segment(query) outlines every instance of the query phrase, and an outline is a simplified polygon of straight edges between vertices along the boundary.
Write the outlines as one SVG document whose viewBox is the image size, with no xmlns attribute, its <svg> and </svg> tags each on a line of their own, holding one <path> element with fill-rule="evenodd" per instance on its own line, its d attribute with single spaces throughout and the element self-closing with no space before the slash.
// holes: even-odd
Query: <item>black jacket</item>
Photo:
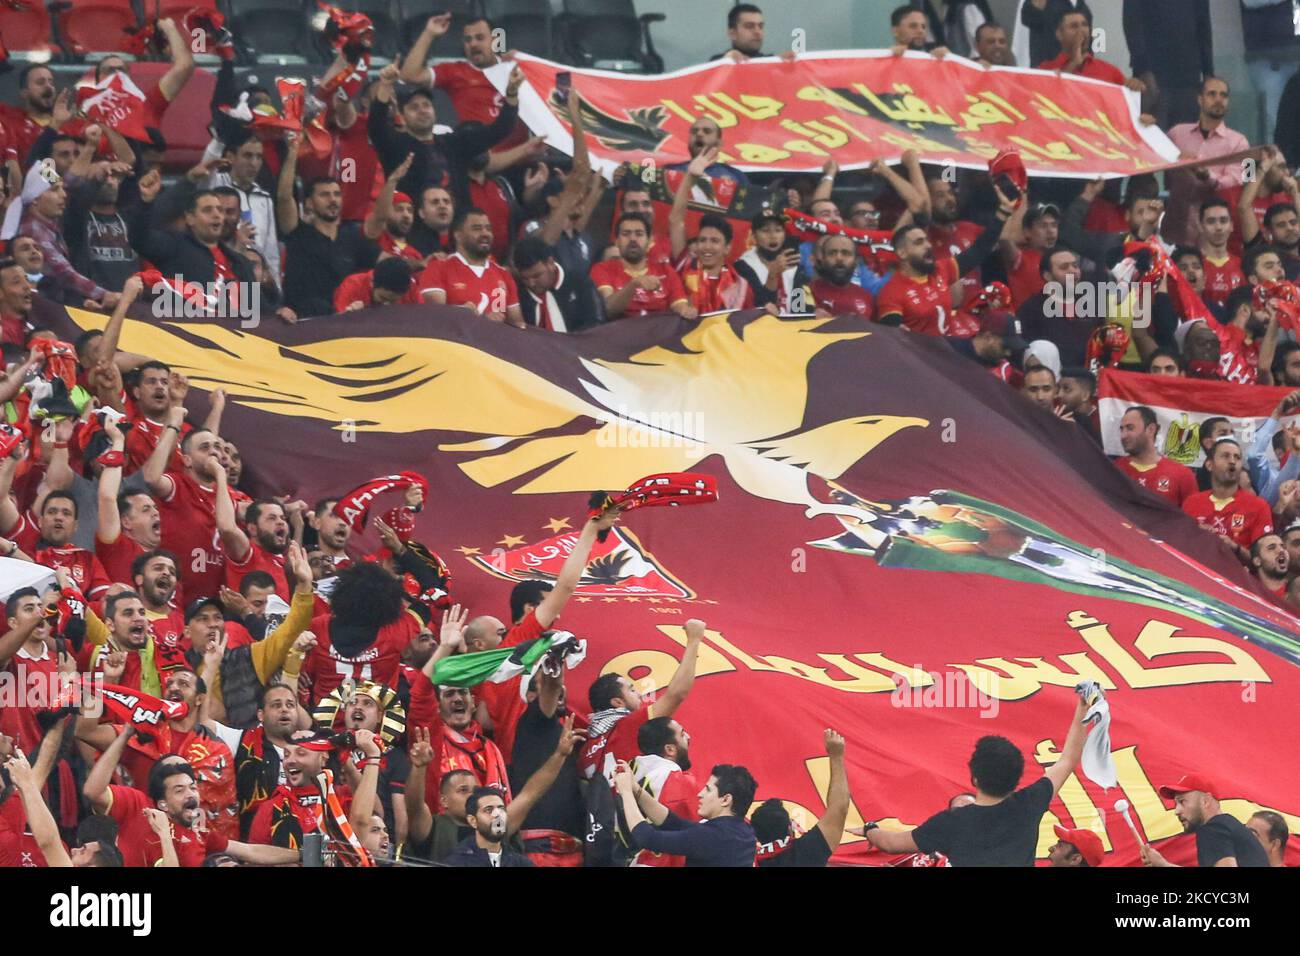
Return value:
<svg viewBox="0 0 1300 956">
<path fill-rule="evenodd" d="M 418 199 L 426 186 L 434 184 L 446 186 L 452 193 L 459 209 L 468 203 L 466 168 L 471 159 L 489 150 L 512 132 L 518 117 L 517 108 L 508 104 L 503 105 L 496 119 L 491 124 L 435 135 L 431 141 L 423 141 L 393 126 L 390 120 L 391 103 L 374 100 L 369 111 L 367 131 L 386 176 L 403 162 L 408 153 L 414 153 L 413 165 L 399 182 L 398 189 Z"/>
<path fill-rule="evenodd" d="M 1211 23 L 1208 0 L 1124 0 L 1122 17 L 1123 27 L 1130 52 L 1132 74 L 1138 76 L 1150 70 L 1162 87 L 1187 89 L 1199 88 L 1202 78 L 1214 73 Z"/>
<path fill-rule="evenodd" d="M 215 261 L 209 248 L 192 236 L 187 230 L 179 231 L 163 228 L 168 209 L 181 206 L 196 189 L 187 181 L 183 180 L 158 196 L 153 203 L 142 203 L 132 209 L 126 219 L 132 245 L 140 256 L 149 260 L 169 280 L 179 274 L 189 281 L 207 284 L 213 282 L 216 276 Z M 254 266 L 246 257 L 228 245 L 221 242 L 220 246 L 238 282 L 255 282 Z"/>
<path fill-rule="evenodd" d="M 567 332 L 574 332 L 603 322 L 605 318 L 602 298 L 587 274 L 560 266 L 563 280 L 553 293 L 563 315 Z M 519 296 L 521 308 L 526 323 L 532 327 L 538 324 L 538 304 L 529 291 L 520 283 Z"/>
<path fill-rule="evenodd" d="M 471 836 L 457 846 L 455 850 L 441 862 L 448 866 L 459 867 L 474 867 L 491 868 L 492 865 L 487 851 L 478 847 L 475 837 Z M 501 852 L 500 867 L 533 867 L 533 862 L 526 856 L 503 846 Z"/>
</svg>

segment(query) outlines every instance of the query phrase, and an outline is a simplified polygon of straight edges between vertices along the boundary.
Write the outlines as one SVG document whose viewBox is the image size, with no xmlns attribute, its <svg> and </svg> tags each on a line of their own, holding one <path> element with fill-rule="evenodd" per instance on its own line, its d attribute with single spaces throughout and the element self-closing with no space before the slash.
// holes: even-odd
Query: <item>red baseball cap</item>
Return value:
<svg viewBox="0 0 1300 956">
<path fill-rule="evenodd" d="M 1083 857 L 1090 867 L 1097 867 L 1103 864 L 1104 848 L 1098 833 L 1088 829 L 1070 829 L 1058 824 L 1053 827 L 1056 834 L 1063 842 L 1071 844 Z"/>
<path fill-rule="evenodd" d="M 1209 778 L 1201 774 L 1192 773 L 1183 775 L 1176 784 L 1161 786 L 1158 792 L 1163 799 L 1173 799 L 1177 794 L 1192 791 L 1202 791 L 1213 797 L 1216 793 L 1216 786 Z"/>
</svg>

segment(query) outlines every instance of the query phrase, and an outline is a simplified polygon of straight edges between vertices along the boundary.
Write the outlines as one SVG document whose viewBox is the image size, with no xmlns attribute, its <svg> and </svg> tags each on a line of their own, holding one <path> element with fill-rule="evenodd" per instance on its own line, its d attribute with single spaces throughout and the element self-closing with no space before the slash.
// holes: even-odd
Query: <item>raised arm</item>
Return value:
<svg viewBox="0 0 1300 956">
<path fill-rule="evenodd" d="M 128 723 L 121 730 L 113 742 L 97 759 L 83 786 L 82 793 L 90 803 L 93 811 L 98 814 L 106 814 L 111 806 L 112 798 L 109 786 L 134 729 Z"/>
<path fill-rule="evenodd" d="M 430 740 L 430 730 L 426 727 L 414 727 L 413 740 L 409 753 L 411 771 L 408 777 L 404 795 L 408 824 L 408 841 L 418 843 L 425 841 L 434 825 L 433 816 L 425 800 L 428 766 L 436 759 Z"/>
<path fill-rule="evenodd" d="M 0 533 L 8 535 L 15 531 L 20 521 L 21 516 L 10 494 L 11 489 L 19 457 L 24 456 L 24 442 L 18 445 L 10 455 L 0 462 Z"/>
<path fill-rule="evenodd" d="M 294 192 L 298 155 L 303 133 L 291 133 L 286 136 L 285 156 L 277 183 L 275 207 L 278 233 L 281 238 L 286 237 L 296 229 L 299 223 L 299 214 L 297 201 Z"/>
<path fill-rule="evenodd" d="M 248 559 L 251 549 L 250 541 L 245 531 L 239 527 L 234 503 L 229 493 L 227 470 L 212 458 L 211 469 L 215 480 L 214 497 L 214 516 L 222 547 L 227 557 L 238 564 Z"/>
<path fill-rule="evenodd" d="M 375 733 L 365 730 L 357 730 L 355 734 L 357 746 L 364 754 L 364 766 L 361 770 L 360 782 L 355 789 L 349 812 L 349 821 L 354 830 L 360 831 L 363 823 L 376 812 L 379 805 L 377 799 L 377 787 L 379 776 L 381 752 Z"/>
<path fill-rule="evenodd" d="M 706 627 L 705 622 L 692 618 L 685 623 L 687 641 L 682 659 L 665 689 L 650 706 L 650 718 L 671 717 L 685 700 L 693 686 L 699 650 Z"/>
<path fill-rule="evenodd" d="M 60 839 L 57 825 L 41 794 L 41 785 L 37 781 L 36 774 L 21 751 L 16 751 L 5 765 L 6 769 L 18 792 L 31 833 L 49 867 L 71 867 L 73 863 Z"/>
<path fill-rule="evenodd" d="M 0 667 L 8 662 L 30 638 L 32 633 L 41 622 L 41 618 L 33 618 L 10 628 L 0 639 Z"/>
<path fill-rule="evenodd" d="M 451 25 L 452 17 L 451 13 L 442 13 L 430 17 L 410 50 L 402 61 L 399 75 L 403 82 L 415 85 L 430 86 L 433 79 L 426 64 L 429 51 L 435 40 L 447 33 Z"/>
<path fill-rule="evenodd" d="M 393 197 L 399 182 L 408 172 L 414 159 L 414 153 L 408 153 L 402 163 L 388 175 L 378 195 L 374 207 L 364 220 L 363 231 L 367 239 L 376 240 L 384 233 L 387 220 L 393 210 Z"/>
<path fill-rule="evenodd" d="M 1261 226 L 1254 208 L 1254 203 L 1260 189 L 1260 185 L 1266 174 L 1277 162 L 1276 147 L 1264 147 L 1257 161 L 1256 175 L 1247 179 L 1239 196 L 1237 209 L 1241 230 L 1241 238 L 1243 245 L 1248 246 L 1258 237 L 1261 231 Z"/>
<path fill-rule="evenodd" d="M 849 808 L 850 798 L 845 762 L 845 738 L 832 729 L 826 729 L 824 736 L 825 749 L 829 759 L 830 775 L 826 804 L 826 811 L 818 821 L 817 825 L 832 852 L 838 846 L 842 838 Z"/>
<path fill-rule="evenodd" d="M 543 629 L 550 628 L 574 593 L 585 569 L 592 549 L 600 532 L 610 529 L 618 521 L 619 510 L 615 508 L 595 518 L 590 519 L 584 524 L 574 548 L 567 557 L 558 574 L 553 589 L 547 593 L 534 612 L 536 618 Z"/>
<path fill-rule="evenodd" d="M 1065 781 L 1077 766 L 1081 757 L 1084 742 L 1087 735 L 1087 728 L 1081 720 L 1087 711 L 1087 704 L 1080 696 L 1077 700 L 1073 718 L 1060 757 L 1056 763 L 1045 771 L 1045 775 L 1052 783 L 1054 795 L 1059 792 Z"/>
<path fill-rule="evenodd" d="M 809 206 L 819 201 L 828 201 L 832 200 L 835 179 L 839 168 L 837 163 L 832 159 L 828 159 L 823 166 L 822 175 L 809 200 Z M 881 167 L 888 168 L 884 163 L 877 163 Z M 874 172 L 877 166 L 873 165 Z"/>
<path fill-rule="evenodd" d="M 190 38 L 183 35 L 172 19 L 164 18 L 158 21 L 157 25 L 168 41 L 168 51 L 172 65 L 159 82 L 159 88 L 164 96 L 169 102 L 174 100 L 194 73 L 195 65 Z"/>
<path fill-rule="evenodd" d="M 173 481 L 166 473 L 169 460 L 179 441 L 181 426 L 184 422 L 185 412 L 184 406 L 177 404 L 169 408 L 166 424 L 156 447 L 141 469 L 144 481 L 152 493 L 161 499 L 168 499 L 174 491 Z"/>
<path fill-rule="evenodd" d="M 718 151 L 715 147 L 703 152 L 691 161 L 674 197 L 668 220 L 671 251 L 674 261 L 682 255 L 687 246 L 686 218 L 690 197 L 696 181 L 704 175 L 708 167 L 717 159 Z"/>
<path fill-rule="evenodd" d="M 122 481 L 123 465 L 107 466 L 102 469 L 96 492 L 98 509 L 97 521 L 96 540 L 105 544 L 112 544 L 117 541 L 121 533 L 121 522 L 117 501 Z M 106 419 L 103 427 L 110 440 L 110 451 L 124 452 L 124 436 L 115 423 Z"/>
</svg>

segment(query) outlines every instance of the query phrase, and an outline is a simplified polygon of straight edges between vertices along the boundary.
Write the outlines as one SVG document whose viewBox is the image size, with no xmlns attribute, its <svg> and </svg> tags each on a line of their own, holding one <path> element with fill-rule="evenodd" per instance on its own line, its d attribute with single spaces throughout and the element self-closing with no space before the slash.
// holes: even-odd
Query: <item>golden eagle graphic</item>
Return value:
<svg viewBox="0 0 1300 956">
<path fill-rule="evenodd" d="M 636 107 L 626 111 L 626 120 L 602 110 L 572 91 L 569 95 L 578 97 L 578 106 L 586 135 L 594 138 L 605 148 L 617 151 L 639 153 L 657 153 L 671 134 L 662 128 L 668 114 L 663 106 Z M 558 100 L 553 90 L 547 104 L 557 117 L 567 122 L 568 111 Z"/>
<path fill-rule="evenodd" d="M 226 325 L 125 322 L 120 348 L 158 357 L 202 388 L 224 387 L 231 402 L 279 414 L 331 422 L 337 429 L 404 434 L 430 430 L 460 432 L 476 438 L 438 445 L 440 451 L 465 455 L 460 469 L 482 487 L 497 487 L 529 477 L 514 494 L 585 493 L 594 488 L 625 488 L 646 474 L 691 470 L 707 458 L 720 456 L 737 485 L 755 496 L 812 508 L 820 504 L 808 489 L 807 472 L 834 480 L 884 440 L 906 427 L 929 425 L 925 418 L 879 415 L 854 416 L 805 430 L 809 362 L 826 347 L 870 335 L 868 331 L 828 333 L 821 328 L 831 319 L 783 319 L 764 314 L 736 327 L 723 314 L 704 318 L 670 347 L 649 347 L 623 361 L 583 360 L 585 395 L 573 392 L 483 349 L 435 337 L 349 337 L 289 347 Z M 105 316 L 79 310 L 68 312 L 82 328 L 102 328 Z"/>
</svg>

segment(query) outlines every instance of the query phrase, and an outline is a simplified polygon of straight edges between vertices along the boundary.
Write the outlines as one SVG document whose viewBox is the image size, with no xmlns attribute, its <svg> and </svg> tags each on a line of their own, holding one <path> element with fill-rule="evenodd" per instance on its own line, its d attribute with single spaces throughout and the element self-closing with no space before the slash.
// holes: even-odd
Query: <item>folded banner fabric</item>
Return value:
<svg viewBox="0 0 1300 956">
<path fill-rule="evenodd" d="M 810 53 L 789 62 L 770 57 L 737 65 L 725 60 L 661 75 L 640 76 L 573 68 L 519 53 L 515 60 L 529 81 L 520 96 L 521 119 L 551 145 L 569 154 L 573 145 L 566 112 L 555 99 L 555 75 L 570 71 L 592 157 L 607 170 L 622 162 L 651 160 L 660 165 L 689 161 L 689 127 L 699 116 L 715 119 L 723 133 L 721 161 L 747 171 L 814 171 L 831 158 L 843 169 L 866 167 L 876 160 L 896 161 L 906 150 L 916 150 L 922 161 L 983 169 L 1003 148 L 1019 151 L 1030 174 L 1064 177 L 1128 176 L 1177 164 L 1179 151 L 1158 128 L 1140 123 L 1138 94 L 1121 86 L 1088 78 L 1020 68 L 986 68 L 954 55 L 939 61 L 926 54 L 872 50 Z M 503 90 L 512 64 L 506 62 L 487 73 Z"/>
<path fill-rule="evenodd" d="M 1196 522 L 1131 483 L 1092 442 L 936 339 L 847 317 L 781 319 L 756 310 L 689 321 L 653 315 L 566 335 L 466 318 L 457 308 L 397 306 L 246 329 L 225 320 L 166 321 L 137 306 L 122 327 L 121 348 L 153 356 L 189 376 L 191 418 L 203 420 L 206 389 L 226 389 L 222 431 L 241 449 L 249 493 L 335 498 L 379 474 L 420 473 L 431 489 L 413 533 L 451 564 L 451 600 L 505 619 L 511 587 L 522 579 L 552 580 L 576 545 L 594 491 L 628 489 L 647 476 L 691 472 L 716 479 L 717 501 L 697 508 L 648 507 L 629 511 L 595 547 L 563 616 L 563 627 L 586 642 L 586 660 L 565 675 L 570 700 L 582 701 L 601 672 L 622 673 L 649 695 L 668 686 L 686 643 L 686 621 L 706 622 L 693 690 L 674 716 L 690 733 L 696 766 L 741 762 L 756 776 L 759 798 L 782 797 L 805 828 L 824 812 L 829 773 L 822 733 L 831 726 L 849 738 L 850 826 L 875 818 L 916 826 L 970 787 L 968 757 L 979 736 L 1004 734 L 1026 755 L 1025 786 L 1058 758 L 1082 681 L 1093 680 L 1107 695 L 1117 786 L 1107 791 L 1077 771 L 1045 814 L 1038 855 L 1045 858 L 1056 823 L 1099 830 L 1111 864 L 1138 864 L 1138 848 L 1122 819 L 1108 811 L 1122 795 L 1142 832 L 1176 863 L 1194 860 L 1194 845 L 1155 786 L 1201 768 L 1221 772 L 1224 808 L 1242 818 L 1259 807 L 1277 809 L 1300 829 L 1300 768 L 1280 731 L 1300 720 L 1300 619 L 1277 603 Z M 38 302 L 32 318 L 71 341 L 107 316 Z M 836 854 L 846 862 L 887 862 L 850 836 Z M 375 549 L 374 529 L 352 536 L 356 555 Z M 1288 859 L 1300 865 L 1300 839 Z"/>
</svg>

